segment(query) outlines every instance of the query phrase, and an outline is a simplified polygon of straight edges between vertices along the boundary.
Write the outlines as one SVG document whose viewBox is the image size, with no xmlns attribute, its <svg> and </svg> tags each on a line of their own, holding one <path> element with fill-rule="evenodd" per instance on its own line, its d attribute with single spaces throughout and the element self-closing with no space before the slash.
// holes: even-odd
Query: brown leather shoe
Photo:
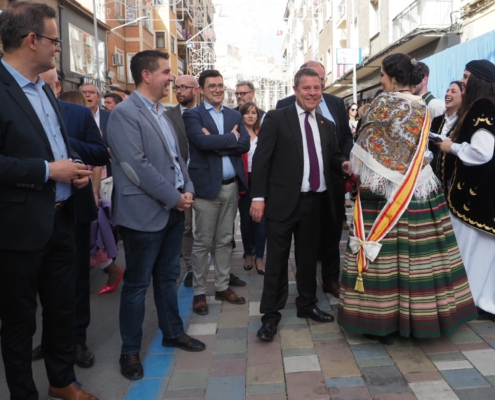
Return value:
<svg viewBox="0 0 495 400">
<path fill-rule="evenodd" d="M 195 295 L 193 299 L 193 312 L 200 315 L 205 315 L 209 312 L 205 294 L 201 294 L 203 295 Z"/>
<path fill-rule="evenodd" d="M 340 287 L 338 283 L 337 282 L 333 282 L 329 284 L 324 284 L 322 285 L 324 293 L 329 293 L 333 295 L 334 297 L 339 298 L 340 291 Z"/>
<path fill-rule="evenodd" d="M 216 300 L 227 301 L 230 303 L 237 304 L 244 304 L 247 302 L 246 301 L 242 296 L 238 296 L 232 289 L 228 288 L 226 290 L 218 292 L 216 290 L 215 294 L 215 298 Z"/>
<path fill-rule="evenodd" d="M 86 392 L 81 388 L 81 384 L 78 382 L 74 382 L 69 385 L 63 388 L 55 388 L 49 385 L 48 400 L 100 400 L 92 394 Z"/>
</svg>

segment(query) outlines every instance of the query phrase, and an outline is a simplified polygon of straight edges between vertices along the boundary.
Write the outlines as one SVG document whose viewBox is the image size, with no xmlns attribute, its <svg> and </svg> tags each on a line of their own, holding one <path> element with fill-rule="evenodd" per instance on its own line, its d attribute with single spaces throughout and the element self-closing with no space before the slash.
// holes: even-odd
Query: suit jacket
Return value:
<svg viewBox="0 0 495 400">
<path fill-rule="evenodd" d="M 294 103 L 288 107 L 268 112 L 259 134 L 257 147 L 253 157 L 251 179 L 252 183 L 251 192 L 251 198 L 264 197 L 266 203 L 265 214 L 266 218 L 278 221 L 284 221 L 293 213 L 297 205 L 300 195 L 303 176 L 303 167 L 304 159 L 302 134 L 295 104 Z M 327 188 L 330 189 L 331 181 L 331 171 L 342 173 L 342 163 L 346 160 L 339 149 L 335 134 L 335 125 L 318 113 L 316 114 L 321 142 L 324 173 Z M 330 210 L 334 210 L 332 196 L 328 196 Z"/>
<path fill-rule="evenodd" d="M 103 137 L 105 137 L 107 132 L 107 127 L 111 112 L 101 108 L 99 109 L 100 121 L 100 129 L 103 135 Z"/>
<path fill-rule="evenodd" d="M 107 135 L 112 155 L 112 163 L 114 186 L 114 214 L 117 224 L 140 231 L 155 232 L 164 228 L 168 221 L 170 211 L 179 201 L 181 194 L 175 187 L 176 176 L 172 153 L 160 126 L 137 94 L 133 93 L 128 100 L 118 104 L 112 111 L 110 116 Z M 194 193 L 194 188 L 188 174 L 186 164 L 180 155 L 179 162 L 184 178 L 184 192 Z M 169 119 L 165 116 L 173 133 L 174 129 Z M 177 135 L 173 134 L 178 148 Z"/>
<path fill-rule="evenodd" d="M 180 108 L 180 105 L 178 105 L 166 111 L 165 115 L 166 114 L 172 122 L 178 137 L 178 141 L 180 149 L 181 156 L 185 161 L 187 163 L 189 156 L 188 142 L 184 123 L 182 115 Z"/>
<path fill-rule="evenodd" d="M 91 111 L 88 107 L 72 103 L 62 101 L 58 98 L 58 102 L 63 120 L 68 134 L 71 146 L 79 155 L 84 163 L 93 166 L 104 166 L 109 160 L 109 156 L 107 148 L 104 143 Z"/>
<path fill-rule="evenodd" d="M 203 103 L 190 110 L 186 110 L 183 114 L 187 137 L 189 141 L 190 158 L 189 163 L 189 173 L 196 189 L 196 196 L 200 198 L 211 199 L 215 198 L 220 191 L 223 177 L 222 168 L 222 156 L 229 156 L 240 184 L 239 191 L 247 190 L 247 184 L 241 155 L 249 150 L 250 144 L 250 138 L 239 112 L 225 107 L 223 109 L 225 134 L 220 135 L 217 126 Z M 237 136 L 231 132 L 236 124 L 241 137 L 237 141 Z M 206 136 L 202 131 L 204 126 L 211 134 Z"/>
<path fill-rule="evenodd" d="M 325 93 L 323 93 L 323 97 L 327 106 L 335 120 L 336 126 L 336 131 L 339 147 L 342 153 L 345 157 L 349 158 L 353 145 L 353 140 L 349 125 L 349 119 L 343 99 L 333 95 Z M 278 101 L 276 105 L 276 109 L 283 108 L 295 103 L 295 95 L 292 95 Z M 341 171 L 338 175 L 342 175 Z"/>
<path fill-rule="evenodd" d="M 39 249 L 48 242 L 53 230 L 55 213 L 54 209 L 56 188 L 53 180 L 44 181 L 46 172 L 45 161 L 53 161 L 54 157 L 47 136 L 39 119 L 29 100 L 15 80 L 0 62 L 0 222 L 0 248 L 19 251 L 30 251 Z M 75 205 L 75 217 L 84 219 L 86 214 L 85 202 L 90 197 L 94 206 L 91 183 L 82 189 L 72 188 L 73 195 L 69 202 Z M 68 136 L 54 94 L 46 84 L 43 88 L 58 116 L 62 135 L 69 154 L 73 159 L 80 159 L 79 155 L 71 149 Z"/>
</svg>

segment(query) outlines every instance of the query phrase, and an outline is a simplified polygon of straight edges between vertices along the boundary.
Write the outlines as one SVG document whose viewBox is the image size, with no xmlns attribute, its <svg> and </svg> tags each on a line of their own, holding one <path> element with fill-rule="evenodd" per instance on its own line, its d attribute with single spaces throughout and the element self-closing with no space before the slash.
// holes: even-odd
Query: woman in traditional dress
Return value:
<svg viewBox="0 0 495 400">
<path fill-rule="evenodd" d="M 495 170 L 494 150 L 495 146 L 495 65 L 487 60 L 476 60 L 468 63 L 465 68 L 464 77 L 465 90 L 459 120 L 451 137 L 438 144 L 442 152 L 446 153 L 447 159 L 452 158 L 452 169 L 445 172 L 445 184 L 448 185 L 447 199 L 451 214 L 452 223 L 466 269 L 473 296 L 480 318 L 495 320 Z"/>
<path fill-rule="evenodd" d="M 338 323 L 348 332 L 361 333 L 387 344 L 393 343 L 392 334 L 396 332 L 405 337 L 432 338 L 451 333 L 460 325 L 477 317 L 466 274 L 455 238 L 444 195 L 425 155 L 430 123 L 427 107 L 420 97 L 412 95 L 410 88 L 421 81 L 424 75 L 417 63 L 405 54 L 394 54 L 385 58 L 382 65 L 380 82 L 385 91 L 375 99 L 365 117 L 356 143 L 351 153 L 352 170 L 359 178 L 359 189 L 355 204 L 353 229 L 350 233 L 343 270 L 338 316 Z"/>
</svg>

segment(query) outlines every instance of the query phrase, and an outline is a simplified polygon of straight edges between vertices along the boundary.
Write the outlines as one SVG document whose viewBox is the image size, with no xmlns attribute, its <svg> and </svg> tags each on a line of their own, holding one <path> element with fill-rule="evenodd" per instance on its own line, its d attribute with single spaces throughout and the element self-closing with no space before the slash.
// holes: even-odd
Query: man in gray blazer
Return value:
<svg viewBox="0 0 495 400">
<path fill-rule="evenodd" d="M 120 310 L 120 330 L 123 343 L 120 358 L 121 374 L 131 380 L 142 379 L 144 375 L 139 353 L 141 345 L 145 294 L 153 276 L 154 297 L 157 310 L 159 326 L 163 334 L 162 346 L 177 347 L 187 351 L 201 351 L 205 349 L 204 343 L 190 337 L 184 331 L 182 319 L 179 314 L 175 281 L 179 278 L 181 245 L 184 226 L 184 210 L 193 206 L 194 189 L 187 171 L 172 124 L 165 114 L 160 99 L 168 95 L 170 82 L 174 79 L 170 69 L 168 53 L 152 50 L 138 52 L 132 59 L 130 69 L 137 88 L 128 100 L 119 104 L 111 113 L 108 134 L 108 141 L 111 149 L 114 183 L 114 215 L 122 233 L 126 263 Z"/>
</svg>

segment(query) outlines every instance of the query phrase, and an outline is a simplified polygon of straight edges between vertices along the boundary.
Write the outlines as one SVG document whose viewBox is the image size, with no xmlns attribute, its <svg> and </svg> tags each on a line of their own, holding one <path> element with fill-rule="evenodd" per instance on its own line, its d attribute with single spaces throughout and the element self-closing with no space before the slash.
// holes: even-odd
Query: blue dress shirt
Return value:
<svg viewBox="0 0 495 400">
<path fill-rule="evenodd" d="M 205 108 L 209 112 L 213 119 L 216 125 L 220 135 L 224 135 L 224 124 L 223 105 L 219 112 L 210 104 L 204 101 Z M 229 156 L 222 156 L 222 164 L 223 180 L 234 178 L 236 176 L 236 172 L 230 159 Z"/>
<path fill-rule="evenodd" d="M 37 80 L 34 84 L 8 64 L 2 58 L 1 62 L 16 81 L 24 92 L 37 115 L 42 125 L 48 139 L 55 160 L 68 159 L 68 151 L 62 135 L 59 119 L 48 97 L 43 89 L 45 83 L 39 76 Z M 56 185 L 56 202 L 66 201 L 71 196 L 71 185 L 57 182 Z M 45 183 L 49 178 L 49 163 L 45 160 L 46 169 L 45 176 Z"/>
<path fill-rule="evenodd" d="M 331 121 L 336 125 L 335 119 L 333 117 L 325 101 L 323 95 L 321 101 L 319 105 L 323 116 L 327 119 Z"/>
<path fill-rule="evenodd" d="M 160 103 L 154 103 L 136 90 L 135 92 L 143 102 L 150 111 L 153 116 L 161 128 L 163 134 L 165 138 L 169 148 L 172 155 L 175 171 L 176 178 L 175 187 L 178 189 L 184 187 L 184 179 L 179 160 L 178 156 L 179 152 L 177 150 L 174 134 L 171 129 L 165 117 L 164 112 L 164 106 Z"/>
</svg>

